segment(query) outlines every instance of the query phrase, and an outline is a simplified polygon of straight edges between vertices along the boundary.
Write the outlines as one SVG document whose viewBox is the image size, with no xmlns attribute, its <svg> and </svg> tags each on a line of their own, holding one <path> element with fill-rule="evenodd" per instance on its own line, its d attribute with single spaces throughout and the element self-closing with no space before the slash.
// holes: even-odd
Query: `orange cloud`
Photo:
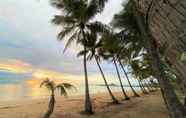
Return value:
<svg viewBox="0 0 186 118">
<path fill-rule="evenodd" d="M 24 73 L 29 72 L 33 69 L 31 69 L 31 65 L 28 64 L 22 61 L 13 59 L 9 59 L 11 60 L 1 61 L 0 64 L 0 71 L 6 71 L 14 73 Z"/>
<path fill-rule="evenodd" d="M 73 75 L 69 73 L 63 73 L 51 70 L 44 69 L 40 68 L 37 68 L 27 63 L 20 60 L 10 59 L 11 60 L 1 61 L 0 62 L 0 71 L 6 71 L 14 73 L 25 73 L 30 72 L 32 75 L 33 79 L 27 81 L 25 82 L 32 86 L 39 86 L 42 81 L 47 78 L 48 78 L 56 82 L 57 83 L 66 82 L 74 84 L 80 84 L 84 83 L 84 75 Z M 89 82 L 92 83 L 97 83 L 101 81 L 103 80 L 96 74 L 94 75 L 89 76 Z"/>
</svg>

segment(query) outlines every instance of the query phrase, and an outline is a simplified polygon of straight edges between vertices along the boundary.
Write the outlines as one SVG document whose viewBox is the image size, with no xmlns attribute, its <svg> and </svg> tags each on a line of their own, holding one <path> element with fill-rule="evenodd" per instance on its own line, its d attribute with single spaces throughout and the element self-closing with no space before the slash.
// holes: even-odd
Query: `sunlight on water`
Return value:
<svg viewBox="0 0 186 118">
<path fill-rule="evenodd" d="M 32 99 L 45 98 L 49 96 L 51 94 L 50 93 L 46 87 L 44 87 L 40 88 L 40 83 L 45 79 L 38 78 L 26 79 L 30 77 L 29 76 L 14 74 L 6 73 L 2 73 L 1 71 L 0 76 L 0 100 L 3 101 L 15 100 L 28 99 Z M 76 88 L 76 90 L 70 90 L 69 92 L 69 96 L 79 95 L 83 95 L 85 91 L 84 81 L 84 77 L 83 76 L 79 76 L 78 79 L 74 80 L 76 79 L 69 78 L 69 80 L 55 79 L 51 79 L 57 84 L 63 82 L 67 82 L 73 84 Z M 107 90 L 102 79 L 99 75 L 93 75 L 89 77 L 90 89 L 90 93 L 94 94 L 95 93 L 107 92 Z M 108 78 L 107 76 L 108 83 L 112 84 L 111 89 L 115 92 L 121 91 L 118 81 L 115 76 L 109 76 Z M 130 88 L 129 88 L 125 79 L 123 79 L 123 82 L 127 91 L 130 91 Z M 136 84 L 135 80 L 132 80 L 133 85 L 137 85 Z M 59 97 L 59 92 L 57 92 L 56 93 Z M 136 87 L 135 89 L 139 90 L 140 89 Z"/>
</svg>

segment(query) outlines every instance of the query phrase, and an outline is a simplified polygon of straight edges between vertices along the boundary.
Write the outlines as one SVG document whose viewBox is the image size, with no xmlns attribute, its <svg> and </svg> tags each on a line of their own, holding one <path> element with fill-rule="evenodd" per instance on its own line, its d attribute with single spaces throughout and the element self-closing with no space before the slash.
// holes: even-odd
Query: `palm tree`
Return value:
<svg viewBox="0 0 186 118">
<path fill-rule="evenodd" d="M 138 60 L 134 60 L 130 61 L 131 67 L 133 71 L 132 73 L 135 77 L 140 79 L 140 81 L 144 81 L 143 82 L 142 86 L 144 84 L 146 88 L 147 88 L 149 92 L 153 92 L 153 91 L 149 85 L 149 84 L 146 80 L 146 78 L 148 78 L 152 76 L 153 75 L 153 71 L 150 65 L 149 64 L 148 60 L 146 59 L 148 58 L 144 58 L 142 61 Z M 144 57 L 147 55 L 143 55 Z"/>
<path fill-rule="evenodd" d="M 132 86 L 127 73 L 125 69 L 124 68 L 124 67 L 119 59 L 118 61 L 123 71 L 128 82 L 131 89 L 133 93 L 136 97 L 140 97 L 137 93 Z"/>
<path fill-rule="evenodd" d="M 119 43 L 120 47 L 117 57 L 118 57 L 118 61 L 126 77 L 130 87 L 133 93 L 136 97 L 140 97 L 139 96 L 132 86 L 128 76 L 121 61 L 125 61 L 124 62 L 129 64 L 130 66 L 130 60 L 133 60 L 131 59 L 136 58 L 144 47 L 143 46 L 143 42 L 139 40 L 141 39 L 141 38 L 139 34 L 136 30 L 137 29 L 135 21 L 132 18 L 134 17 L 129 14 L 131 13 L 126 13 L 122 11 L 123 12 L 119 12 L 121 13 L 115 15 L 113 21 L 112 20 L 111 25 L 115 28 L 120 29 L 119 33 L 117 33 L 118 40 L 119 39 L 120 39 Z M 130 22 L 130 24 L 127 23 Z"/>
<path fill-rule="evenodd" d="M 167 79 L 165 72 L 162 66 L 163 65 L 161 60 L 159 54 L 157 47 L 157 44 L 155 40 L 152 36 L 149 29 L 148 30 L 148 23 L 147 25 L 144 21 L 144 17 L 138 10 L 137 4 L 135 0 L 130 0 L 128 3 L 126 8 L 125 11 L 128 10 L 127 12 L 130 12 L 134 19 L 132 20 L 135 21 L 137 25 L 136 26 L 138 27 L 137 30 L 140 34 L 142 38 L 146 43 L 145 47 L 147 51 L 150 56 L 152 61 L 152 65 L 155 71 L 155 76 L 158 80 L 161 88 L 162 94 L 168 109 L 170 113 L 172 118 L 184 118 L 186 115 L 184 107 L 180 102 L 177 97 L 169 80 L 170 79 Z M 130 25 L 130 23 L 131 22 L 126 22 L 129 23 L 128 25 Z M 146 25 L 147 27 L 145 27 Z"/>
<path fill-rule="evenodd" d="M 67 92 L 66 89 L 70 89 L 74 87 L 72 85 L 67 83 L 62 83 L 57 85 L 53 82 L 55 81 L 52 81 L 47 78 L 47 79 L 43 81 L 40 85 L 40 87 L 45 86 L 47 87 L 50 92 L 51 90 L 51 94 L 50 99 L 48 106 L 48 109 L 44 116 L 42 117 L 45 118 L 50 118 L 50 117 L 54 110 L 55 104 L 55 90 L 58 89 L 60 90 L 61 95 L 67 96 Z"/>
<path fill-rule="evenodd" d="M 91 24 L 91 20 L 99 13 L 102 12 L 106 2 L 108 1 L 106 0 L 50 0 L 52 5 L 53 6 L 61 11 L 61 15 L 57 15 L 53 18 L 52 22 L 56 25 L 58 25 L 62 27 L 62 29 L 58 35 L 58 39 L 62 40 L 65 39 L 67 40 L 66 47 L 65 45 L 64 52 L 74 40 L 77 43 L 79 43 L 83 45 L 83 48 L 85 52 L 87 51 L 86 43 L 88 39 L 87 34 L 90 28 L 93 27 L 93 24 Z M 93 113 L 91 99 L 90 100 L 89 90 L 88 77 L 87 70 L 86 57 L 86 53 L 85 54 L 84 52 L 83 63 L 84 68 L 85 84 L 85 113 L 93 114 L 91 113 Z"/>
<path fill-rule="evenodd" d="M 116 61 L 115 57 L 112 57 L 115 59 L 113 59 L 116 70 L 118 78 L 119 78 L 120 86 L 121 84 L 122 91 L 125 97 L 125 100 L 129 100 L 130 99 L 126 93 L 125 91 L 122 83 L 121 78 L 118 67 Z"/>
<path fill-rule="evenodd" d="M 109 93 L 109 94 L 111 97 L 114 104 L 118 104 L 119 103 L 118 101 L 113 94 L 109 86 L 104 73 L 101 67 L 100 62 L 101 58 L 103 55 L 101 49 L 102 42 L 101 40 L 97 41 L 98 39 L 96 34 L 97 34 L 99 28 L 99 32 L 100 30 L 100 28 L 95 27 L 93 31 L 90 32 L 88 36 L 89 36 L 86 47 L 87 47 L 87 51 L 86 52 L 83 50 L 78 53 L 78 56 L 81 56 L 85 54 L 83 53 L 87 53 L 87 60 L 92 60 L 94 58 L 101 74 L 104 81 L 106 87 Z M 103 24 L 100 23 L 99 27 L 100 26 L 102 25 L 102 28 L 105 27 Z M 105 32 L 103 30 L 100 32 Z M 104 29 L 106 30 L 105 28 Z"/>
<path fill-rule="evenodd" d="M 149 85 L 149 83 L 144 79 L 143 78 L 143 82 L 145 86 L 148 90 L 149 92 L 153 92 L 153 90 Z"/>
<path fill-rule="evenodd" d="M 146 90 L 141 81 L 142 80 L 137 79 L 140 87 L 143 93 L 145 94 L 149 94 Z"/>
<path fill-rule="evenodd" d="M 105 59 L 107 59 L 111 58 L 114 64 L 117 74 L 118 78 L 123 94 L 125 98 L 123 99 L 128 100 L 130 99 L 128 95 L 127 95 L 123 85 L 122 82 L 121 77 L 120 75 L 118 66 L 116 61 L 117 57 L 118 49 L 120 49 L 120 46 L 118 45 L 119 43 L 116 36 L 112 31 L 104 33 L 103 32 L 101 39 L 103 42 L 102 48 L 104 53 L 104 55 L 103 53 Z"/>
</svg>

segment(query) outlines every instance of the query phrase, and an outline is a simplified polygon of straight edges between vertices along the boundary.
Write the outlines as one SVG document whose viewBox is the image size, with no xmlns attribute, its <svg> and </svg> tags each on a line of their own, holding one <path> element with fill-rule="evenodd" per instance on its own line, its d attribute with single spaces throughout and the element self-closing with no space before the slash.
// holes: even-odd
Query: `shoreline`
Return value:
<svg viewBox="0 0 186 118">
<path fill-rule="evenodd" d="M 95 114 L 89 117 L 94 118 L 107 118 L 105 117 L 112 118 L 115 114 L 115 118 L 122 118 L 124 114 L 125 116 L 126 114 L 126 118 L 149 118 L 150 115 L 151 117 L 152 118 L 168 118 L 168 113 L 166 109 L 160 94 L 160 92 L 151 93 L 150 95 L 142 95 L 141 93 L 141 97 L 131 97 L 131 100 L 127 101 L 123 101 L 123 97 L 121 93 L 120 92 L 114 93 L 114 94 L 121 103 L 122 104 L 116 105 L 110 104 L 111 100 L 107 93 L 103 92 L 105 93 L 100 93 L 91 95 L 93 106 L 95 113 Z M 0 102 L 1 106 L 0 109 L 0 118 L 13 118 L 11 117 L 18 118 L 41 118 L 45 112 L 46 112 L 48 103 L 48 99 L 37 99 L 39 100 L 34 100 L 20 101 L 13 104 L 9 102 L 8 104 Z M 56 97 L 56 104 L 54 112 L 51 118 L 58 118 L 62 117 L 69 118 L 87 118 L 88 116 L 80 114 L 80 113 L 83 109 L 84 105 L 84 96 L 80 95 L 79 96 L 75 96 L 67 98 L 60 97 Z"/>
<path fill-rule="evenodd" d="M 0 100 L 0 110 L 3 107 L 16 106 L 27 105 L 43 101 L 47 102 L 48 100 L 49 102 L 49 97 L 51 96 L 43 96 L 45 97 L 35 98 L 31 98 L 27 97 L 24 99 L 25 98 L 18 99 L 12 100 L 14 99 L 8 100 Z M 56 100 L 62 99 L 63 101 L 67 101 L 73 99 L 73 100 L 76 99 L 82 99 L 80 100 L 84 101 L 84 96 L 85 98 L 84 94 L 79 94 L 77 95 L 71 95 L 67 97 L 62 96 L 58 95 L 55 96 Z M 111 99 L 108 92 L 98 92 L 96 93 L 91 93 L 90 96 L 92 98 L 94 98 L 101 95 L 106 96 L 108 96 L 108 100 L 109 98 L 111 102 Z M 118 92 L 113 92 L 113 94 L 120 97 L 122 96 L 122 94 L 119 90 Z M 126 91 L 127 95 L 131 97 L 133 95 L 132 91 Z M 139 94 L 140 96 L 142 93 L 137 91 Z M 121 96 L 119 95 L 120 93 L 121 95 Z M 123 98 L 119 98 L 121 99 Z"/>
<path fill-rule="evenodd" d="M 14 101 L 23 100 L 28 99 L 26 100 L 31 100 L 47 98 L 50 94 L 48 90 L 44 87 L 40 88 L 39 85 L 31 87 L 29 87 L 23 88 L 22 85 L 23 87 L 22 83 L 19 87 L 16 85 L 12 87 L 13 86 L 8 85 L 4 86 L 5 87 L 1 86 L 2 91 L 1 89 L 2 94 L 0 96 L 0 102 Z M 106 93 L 107 91 L 106 86 L 102 86 L 94 84 L 90 84 L 90 94 L 102 93 Z M 70 90 L 68 94 L 70 96 L 75 96 L 84 95 L 84 91 L 85 89 L 84 85 L 76 85 L 77 91 L 73 90 Z M 121 90 L 120 86 L 111 86 L 113 92 L 120 92 Z M 129 87 L 125 87 L 126 91 L 131 91 L 131 88 Z M 136 91 L 137 91 L 141 89 L 138 87 L 134 87 Z M 56 95 L 59 96 L 60 96 L 58 91 L 57 93 L 56 91 Z"/>
</svg>

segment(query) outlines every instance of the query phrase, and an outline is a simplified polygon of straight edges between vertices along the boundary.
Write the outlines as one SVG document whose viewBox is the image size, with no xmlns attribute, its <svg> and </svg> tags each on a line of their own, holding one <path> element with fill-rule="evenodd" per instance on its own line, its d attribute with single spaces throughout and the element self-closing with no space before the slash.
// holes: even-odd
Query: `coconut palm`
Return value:
<svg viewBox="0 0 186 118">
<path fill-rule="evenodd" d="M 149 94 L 146 90 L 142 82 L 140 81 L 142 80 L 137 79 L 140 87 L 143 93 L 145 94 Z"/>
<path fill-rule="evenodd" d="M 40 85 L 40 87 L 44 86 L 48 88 L 48 89 L 51 93 L 50 100 L 48 105 L 48 109 L 44 116 L 42 117 L 45 118 L 50 118 L 50 117 L 54 110 L 55 104 L 55 90 L 58 89 L 60 90 L 60 94 L 66 96 L 67 96 L 67 91 L 65 90 L 73 88 L 75 86 L 71 86 L 73 85 L 66 83 L 62 83 L 57 85 L 53 82 L 55 81 L 52 81 L 47 78 L 47 79 L 43 81 Z"/>
<path fill-rule="evenodd" d="M 117 75 L 119 79 L 122 90 L 125 97 L 125 100 L 129 100 L 130 99 L 126 93 L 123 86 L 121 79 L 120 73 L 119 72 L 118 65 L 117 65 L 115 57 L 113 57 L 113 61 L 116 69 Z"/>
<path fill-rule="evenodd" d="M 121 17 L 119 25 L 124 27 L 121 27 L 125 29 L 125 28 L 129 29 L 130 32 L 134 32 L 140 35 L 143 42 L 145 42 L 144 48 L 145 47 L 147 51 L 147 52 L 150 56 L 152 61 L 151 63 L 155 73 L 155 77 L 157 78 L 161 88 L 162 94 L 168 109 L 171 115 L 171 117 L 176 118 L 184 118 L 185 116 L 185 111 L 184 107 L 180 102 L 177 97 L 169 80 L 170 79 L 167 79 L 166 75 L 162 66 L 162 62 L 160 58 L 159 53 L 157 48 L 157 44 L 155 40 L 152 36 L 148 27 L 144 27 L 149 25 L 145 23 L 144 17 L 138 10 L 136 0 L 129 0 L 127 4 L 122 12 L 124 13 L 122 19 Z"/>
<path fill-rule="evenodd" d="M 98 30 L 93 29 L 95 30 L 91 32 L 88 36 L 89 36 L 89 39 L 87 43 L 87 50 L 88 51 L 84 52 L 84 50 L 80 51 L 78 54 L 78 56 L 82 56 L 83 54 L 83 53 L 87 53 L 87 60 L 90 60 L 95 59 L 97 65 L 104 81 L 106 87 L 111 98 L 112 98 L 112 102 L 115 104 L 116 104 L 120 103 L 118 101 L 113 94 L 109 86 L 104 73 L 101 67 L 100 62 L 101 58 L 103 55 L 101 51 L 101 48 L 102 42 L 100 39 L 99 41 L 96 33 L 98 32 L 94 32 Z M 104 25 L 103 27 L 105 27 Z"/>
<path fill-rule="evenodd" d="M 60 31 L 58 35 L 58 39 L 63 40 L 63 39 L 67 40 L 67 42 L 65 46 L 64 51 L 68 48 L 71 43 L 74 42 L 82 44 L 83 46 L 84 51 L 86 52 L 87 48 L 86 47 L 86 43 L 88 39 L 87 34 L 88 33 L 90 28 L 93 27 L 94 27 L 92 23 L 91 25 L 91 21 L 98 13 L 102 12 L 106 2 L 108 1 L 106 0 L 50 0 L 52 5 L 53 6 L 59 10 L 60 10 L 61 14 L 54 17 L 52 21 L 55 25 L 58 25 L 62 27 L 62 30 Z M 88 77 L 87 70 L 86 57 L 86 53 L 84 53 L 83 61 L 85 80 L 85 112 L 91 114 L 93 113 L 91 99 L 90 100 L 89 90 Z"/>
<path fill-rule="evenodd" d="M 107 59 L 111 59 L 111 60 L 113 63 L 115 67 L 119 81 L 123 94 L 125 98 L 123 99 L 128 100 L 130 99 L 126 92 L 122 83 L 121 77 L 117 63 L 117 57 L 118 49 L 120 49 L 120 46 L 117 44 L 120 44 L 117 39 L 116 34 L 115 36 L 113 32 L 105 32 L 107 33 L 103 33 L 102 36 L 101 41 L 102 39 L 103 43 L 102 48 L 103 46 L 104 56 L 106 57 L 103 57 Z"/>
<path fill-rule="evenodd" d="M 120 66 L 121 66 L 122 69 L 126 78 L 133 93 L 136 97 L 140 97 L 139 96 L 132 86 L 127 73 L 122 62 L 124 62 L 128 64 L 130 64 L 130 62 L 131 58 L 135 58 L 140 52 L 143 48 L 143 42 L 139 40 L 141 38 L 139 34 L 136 30 L 136 25 L 135 21 L 131 20 L 132 18 L 133 17 L 129 14 L 125 14 L 122 12 L 120 13 L 115 15 L 113 21 L 112 20 L 111 24 L 114 28 L 118 28 L 120 29 L 119 33 L 117 33 L 116 37 L 120 40 L 119 42 L 120 48 L 118 48 L 117 58 Z M 131 22 L 131 24 L 125 24 L 125 22 Z M 131 30 L 132 28 L 132 32 Z"/>
<path fill-rule="evenodd" d="M 123 65 L 119 59 L 118 61 L 122 69 L 127 80 L 131 89 L 133 93 L 136 97 L 140 97 L 139 96 L 132 86 L 131 82 L 130 81 L 127 73 Z"/>
<path fill-rule="evenodd" d="M 133 73 L 134 77 L 141 79 L 139 80 L 144 82 L 143 83 L 148 90 L 149 92 L 153 92 L 152 88 L 149 86 L 149 82 L 146 81 L 147 78 L 149 78 L 154 75 L 153 72 L 153 71 L 150 65 L 149 66 L 149 61 L 148 61 L 146 56 L 145 56 L 146 58 L 143 57 L 143 60 L 134 60 L 130 61 L 130 64 L 133 71 L 132 70 L 132 75 Z"/>
<path fill-rule="evenodd" d="M 115 65 L 118 77 L 119 78 L 121 78 L 119 71 L 119 69 L 117 65 L 117 61 L 121 67 L 122 71 L 123 70 L 125 77 L 126 75 L 127 82 L 128 82 L 130 87 L 132 91 L 136 97 L 140 97 L 139 96 L 132 86 L 127 73 L 124 68 L 123 64 L 122 64 L 121 60 L 125 60 L 127 56 L 128 59 L 129 57 L 128 58 L 129 53 L 125 51 L 129 51 L 130 50 L 126 49 L 126 37 L 128 41 L 129 35 L 130 34 L 125 35 L 121 34 L 124 32 L 121 32 L 117 33 L 113 33 L 113 34 L 111 33 L 106 35 L 106 38 L 109 38 L 104 40 L 108 43 L 105 44 L 108 45 L 107 48 L 110 53 L 112 56 L 114 64 Z"/>
</svg>

